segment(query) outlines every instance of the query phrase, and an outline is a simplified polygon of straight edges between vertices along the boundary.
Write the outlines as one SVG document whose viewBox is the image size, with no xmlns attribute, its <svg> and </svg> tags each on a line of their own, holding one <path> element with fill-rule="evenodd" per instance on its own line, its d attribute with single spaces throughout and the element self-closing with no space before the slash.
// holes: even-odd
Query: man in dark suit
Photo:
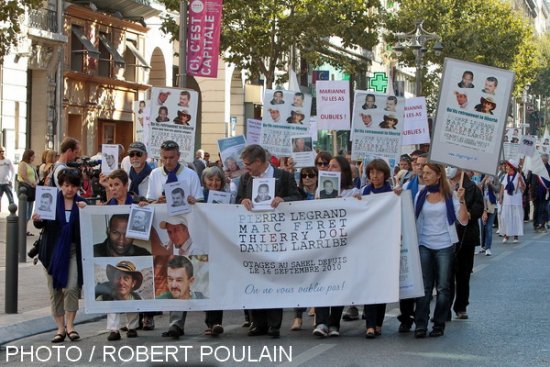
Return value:
<svg viewBox="0 0 550 367">
<path fill-rule="evenodd" d="M 271 166 L 268 159 L 268 154 L 260 145 L 254 144 L 248 146 L 242 151 L 241 156 L 246 173 L 241 176 L 236 198 L 236 202 L 241 204 L 248 210 L 252 210 L 252 190 L 254 178 L 275 178 L 275 197 L 272 202 L 271 207 L 276 208 L 281 202 L 288 201 L 296 201 L 302 199 L 293 176 L 287 172 Z M 248 333 L 248 336 L 269 335 L 277 339 L 280 335 L 280 328 L 282 320 L 283 311 L 280 307 L 276 309 L 270 309 L 250 310 L 251 319 L 252 323 Z"/>
</svg>

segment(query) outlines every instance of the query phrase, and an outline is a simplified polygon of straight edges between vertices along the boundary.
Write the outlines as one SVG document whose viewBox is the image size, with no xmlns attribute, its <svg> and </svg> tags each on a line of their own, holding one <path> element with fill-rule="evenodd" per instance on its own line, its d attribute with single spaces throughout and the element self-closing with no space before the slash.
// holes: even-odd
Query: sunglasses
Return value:
<svg viewBox="0 0 550 367">
<path fill-rule="evenodd" d="M 129 153 L 129 157 L 135 157 L 133 156 L 141 157 L 143 156 L 143 152 L 137 151 L 135 152 L 131 152 Z"/>
<path fill-rule="evenodd" d="M 327 167 L 329 166 L 329 162 L 323 161 L 319 161 L 321 162 L 316 162 L 316 165 L 319 166 Z"/>
<path fill-rule="evenodd" d="M 167 141 L 162 143 L 160 148 L 164 150 L 178 149 L 179 151 L 179 146 L 176 142 L 172 141 Z"/>
<path fill-rule="evenodd" d="M 306 174 L 301 174 L 301 178 L 315 178 L 317 175 L 314 173 L 304 173 Z"/>
</svg>

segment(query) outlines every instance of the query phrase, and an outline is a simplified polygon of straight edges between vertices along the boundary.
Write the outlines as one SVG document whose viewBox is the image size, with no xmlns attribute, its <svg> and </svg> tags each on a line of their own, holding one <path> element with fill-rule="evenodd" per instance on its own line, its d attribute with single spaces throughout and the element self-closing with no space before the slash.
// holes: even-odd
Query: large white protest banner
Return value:
<svg viewBox="0 0 550 367">
<path fill-rule="evenodd" d="M 112 257 L 109 250 L 111 235 L 120 235 L 118 231 L 109 230 L 127 224 L 128 206 L 87 207 L 81 211 L 81 219 L 86 311 L 92 313 L 105 312 L 220 309 L 326 306 L 346 304 L 369 304 L 395 302 L 399 299 L 400 283 L 401 198 L 392 193 L 365 196 L 361 201 L 354 198 L 317 200 L 283 203 L 274 211 L 261 213 L 249 212 L 243 206 L 218 204 L 196 204 L 189 215 L 168 218 L 165 205 L 155 205 L 150 241 L 129 241 L 130 255 Z M 132 299 L 125 299 L 120 290 L 112 285 L 116 269 L 130 273 L 136 282 L 130 295 Z M 185 274 L 192 271 L 194 279 L 187 288 L 170 289 L 166 286 L 168 274 L 186 266 Z M 168 236 L 168 229 L 180 224 L 187 234 L 185 249 L 191 255 L 179 257 L 177 243 Z M 394 228 L 383 232 L 382 228 Z"/>
<path fill-rule="evenodd" d="M 495 175 L 500 156 L 501 144 L 503 137 L 506 123 L 508 107 L 514 79 L 514 73 L 510 71 L 473 63 L 446 58 L 441 86 L 433 139 L 430 152 L 430 160 L 488 174 Z"/>
<path fill-rule="evenodd" d="M 403 120 L 405 104 L 405 99 L 401 97 L 391 96 L 362 91 L 357 91 L 355 95 L 352 123 L 352 159 L 356 160 L 368 157 L 374 158 L 377 157 L 386 159 L 389 163 L 390 167 L 394 167 L 399 161 L 399 157 L 401 153 L 401 132 L 403 128 Z"/>
<path fill-rule="evenodd" d="M 400 266 L 400 299 L 413 298 L 419 297 L 424 295 L 424 290 L 420 259 L 418 245 L 418 239 L 416 229 L 416 224 L 413 205 L 412 195 L 410 190 L 406 190 L 401 193 L 402 201 L 402 214 L 401 218 L 402 232 L 402 236 Z"/>
<path fill-rule="evenodd" d="M 151 126 L 150 143 L 148 147 L 154 158 L 160 158 L 160 147 L 162 143 L 167 140 L 172 140 L 177 142 L 180 148 L 181 155 L 181 159 L 187 162 L 192 162 L 194 158 L 195 130 L 196 129 L 198 105 L 198 94 L 196 91 L 183 89 L 162 87 L 153 87 L 151 91 L 150 113 L 151 119 Z"/>
<path fill-rule="evenodd" d="M 318 124 L 317 128 L 321 130 L 350 130 L 350 102 L 349 81 L 316 81 L 317 115 L 316 119 Z"/>
<path fill-rule="evenodd" d="M 427 111 L 425 97 L 416 97 L 412 98 L 405 99 L 405 104 L 404 125 L 402 133 L 402 145 L 409 145 L 429 143 L 430 141 Z"/>
<path fill-rule="evenodd" d="M 260 144 L 272 154 L 277 156 L 288 157 L 292 156 L 291 147 L 291 137 L 297 135 L 305 135 L 309 134 L 309 124 L 312 100 L 311 95 L 300 92 L 296 92 L 285 90 L 266 90 L 264 96 L 264 106 L 261 131 Z"/>
</svg>

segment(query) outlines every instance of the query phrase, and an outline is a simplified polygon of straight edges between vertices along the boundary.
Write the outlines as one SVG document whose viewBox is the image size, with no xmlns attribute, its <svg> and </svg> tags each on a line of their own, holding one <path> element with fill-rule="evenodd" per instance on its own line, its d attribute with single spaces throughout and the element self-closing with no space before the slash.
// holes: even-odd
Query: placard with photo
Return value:
<svg viewBox="0 0 550 367">
<path fill-rule="evenodd" d="M 300 135 L 298 136 L 292 136 L 290 140 L 291 144 L 292 157 L 295 163 L 295 166 L 299 168 L 304 167 L 310 167 L 314 166 L 315 153 L 312 147 L 312 137 L 309 135 Z"/>
<path fill-rule="evenodd" d="M 119 168 L 119 146 L 116 144 L 102 144 L 102 156 L 101 171 L 104 175 L 108 175 L 113 171 Z"/>
<path fill-rule="evenodd" d="M 126 231 L 126 237 L 130 238 L 148 240 L 150 237 L 150 232 L 153 219 L 154 211 L 153 206 L 149 206 L 141 207 L 135 204 L 132 204 L 130 210 L 130 219 L 129 219 Z"/>
<path fill-rule="evenodd" d="M 55 220 L 57 200 L 58 189 L 56 187 L 42 186 L 36 186 L 36 194 L 35 213 L 39 214 L 41 219 L 51 220 Z"/>
<path fill-rule="evenodd" d="M 318 182 L 317 196 L 321 199 L 325 199 L 336 198 L 340 196 L 340 189 L 341 173 L 339 172 L 319 171 Z"/>
<path fill-rule="evenodd" d="M 207 203 L 222 204 L 230 204 L 231 200 L 231 193 L 229 192 L 224 192 L 211 190 L 208 192 L 208 196 Z"/>
<path fill-rule="evenodd" d="M 253 178 L 252 197 L 252 203 L 253 205 L 252 210 L 256 211 L 269 210 L 273 210 L 271 204 L 275 196 L 275 178 Z"/>
<path fill-rule="evenodd" d="M 164 185 L 164 189 L 166 198 L 167 208 L 167 212 L 170 216 L 188 213 L 191 211 L 191 208 L 187 201 L 188 193 L 185 192 L 185 187 L 183 182 L 172 182 Z"/>
</svg>

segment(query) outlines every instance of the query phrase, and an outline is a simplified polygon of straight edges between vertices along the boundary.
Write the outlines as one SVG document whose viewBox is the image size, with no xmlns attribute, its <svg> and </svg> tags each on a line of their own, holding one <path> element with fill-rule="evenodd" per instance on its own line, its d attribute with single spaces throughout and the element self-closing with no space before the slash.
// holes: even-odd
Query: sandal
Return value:
<svg viewBox="0 0 550 367">
<path fill-rule="evenodd" d="M 212 334 L 212 330 L 211 328 L 207 328 L 206 330 L 205 328 L 204 335 L 207 336 L 211 336 Z"/>
<path fill-rule="evenodd" d="M 68 332 L 68 337 L 70 340 L 71 341 L 75 341 L 80 339 L 80 336 L 77 331 L 73 330 L 74 331 Z"/>
<path fill-rule="evenodd" d="M 64 341 L 66 337 L 67 334 L 65 333 L 62 334 L 58 333 L 52 338 L 51 342 L 54 343 L 60 343 Z"/>
<path fill-rule="evenodd" d="M 221 324 L 217 324 L 212 327 L 212 331 L 211 335 L 214 336 L 216 336 L 222 334 L 224 331 L 224 329 Z"/>
</svg>

